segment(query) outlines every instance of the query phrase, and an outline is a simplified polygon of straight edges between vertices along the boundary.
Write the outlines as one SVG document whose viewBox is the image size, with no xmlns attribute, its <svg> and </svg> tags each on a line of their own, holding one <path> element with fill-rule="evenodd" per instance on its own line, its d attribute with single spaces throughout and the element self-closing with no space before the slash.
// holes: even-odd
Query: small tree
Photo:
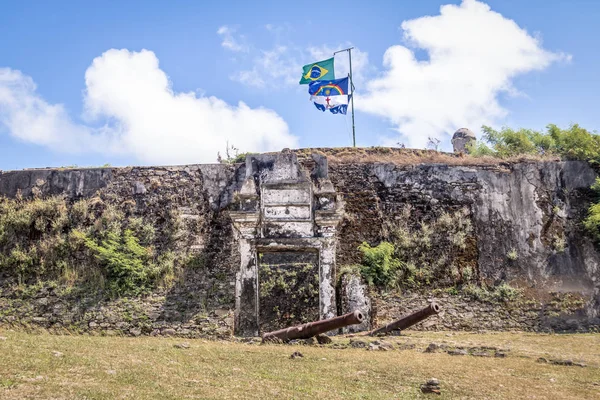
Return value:
<svg viewBox="0 0 600 400">
<path fill-rule="evenodd" d="M 428 139 L 427 148 L 433 150 L 438 151 L 440 142 L 440 139 L 435 138 L 431 137 L 428 137 Z"/>
<path fill-rule="evenodd" d="M 245 158 L 248 153 L 239 153 L 239 149 L 232 145 L 230 146 L 228 142 L 226 142 L 225 158 L 224 159 L 218 151 L 217 155 L 217 162 L 224 164 L 233 164 L 243 162 Z"/>
</svg>

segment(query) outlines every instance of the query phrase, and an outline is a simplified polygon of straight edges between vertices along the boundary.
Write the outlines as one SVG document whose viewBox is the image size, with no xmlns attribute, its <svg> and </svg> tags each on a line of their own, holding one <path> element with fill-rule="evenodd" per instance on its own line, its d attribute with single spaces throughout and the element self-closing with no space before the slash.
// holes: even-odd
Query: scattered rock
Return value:
<svg viewBox="0 0 600 400">
<path fill-rule="evenodd" d="M 332 343 L 332 339 L 329 336 L 322 334 L 316 336 L 316 339 L 319 344 L 330 344 Z"/>
<path fill-rule="evenodd" d="M 302 339 L 301 338 L 300 342 L 305 345 L 314 345 L 315 343 L 315 339 L 314 337 L 310 337 L 312 338 Z"/>
<path fill-rule="evenodd" d="M 426 353 L 433 353 L 440 349 L 440 346 L 436 343 L 430 343 L 426 349 L 423 351 Z"/>
<path fill-rule="evenodd" d="M 393 350 L 394 348 L 392 344 L 386 342 L 380 341 L 374 341 L 368 345 L 367 350 L 374 351 L 384 351 Z"/>
<path fill-rule="evenodd" d="M 107 370 L 106 373 L 110 375 L 115 375 L 116 373 L 116 371 L 114 370 Z"/>
<path fill-rule="evenodd" d="M 291 354 L 290 359 L 302 358 L 304 357 L 303 354 L 298 351 L 295 351 L 295 352 Z"/>
<path fill-rule="evenodd" d="M 494 355 L 494 357 L 503 358 L 505 358 L 507 356 L 506 353 L 505 353 L 501 351 L 496 351 Z"/>
<path fill-rule="evenodd" d="M 378 343 L 378 347 L 379 346 L 381 350 L 394 350 L 394 346 L 390 343 L 381 341 L 381 342 Z"/>
<path fill-rule="evenodd" d="M 453 349 L 455 350 L 450 350 L 446 352 L 450 355 L 466 355 L 468 354 L 466 350 L 462 349 Z"/>
<path fill-rule="evenodd" d="M 175 329 L 169 328 L 165 328 L 167 329 L 163 329 L 161 333 L 164 335 L 169 336 L 174 336 L 176 333 Z"/>
<path fill-rule="evenodd" d="M 7 337 L 1 336 L 0 337 L 0 341 L 6 341 L 7 339 Z"/>
<path fill-rule="evenodd" d="M 350 347 L 355 348 L 366 348 L 367 346 L 367 342 L 361 340 L 357 340 L 351 339 L 350 342 Z"/>
<path fill-rule="evenodd" d="M 559 359 L 547 359 L 543 357 L 537 358 L 537 362 L 543 363 L 547 363 L 555 365 L 571 366 L 586 367 L 587 365 L 583 363 L 577 362 L 572 361 L 574 360 L 566 359 L 567 360 Z"/>
<path fill-rule="evenodd" d="M 147 190 L 144 184 L 138 181 L 134 182 L 133 190 L 133 194 L 135 195 L 144 194 L 148 191 Z"/>
<path fill-rule="evenodd" d="M 483 351 L 476 351 L 471 353 L 472 356 L 483 357 L 491 357 L 491 354 Z"/>
<path fill-rule="evenodd" d="M 129 331 L 130 334 L 136 337 L 141 335 L 141 329 L 137 328 L 131 328 Z"/>
<path fill-rule="evenodd" d="M 558 359 L 556 360 L 550 360 L 550 363 L 556 365 L 575 366 L 582 367 L 586 367 L 586 364 L 578 362 L 575 362 L 569 359 L 567 360 L 562 360 Z"/>
<path fill-rule="evenodd" d="M 175 348 L 184 349 L 188 349 L 190 348 L 190 344 L 187 342 L 182 342 L 184 343 L 179 343 L 174 345 Z"/>
<path fill-rule="evenodd" d="M 57 351 L 53 351 L 53 355 L 56 357 L 63 357 L 64 354 L 61 352 Z"/>
<path fill-rule="evenodd" d="M 369 351 L 379 351 L 377 350 L 387 351 L 387 349 L 382 348 L 378 345 L 374 343 L 369 343 L 367 349 Z"/>
<path fill-rule="evenodd" d="M 432 393 L 440 395 L 441 393 L 440 387 L 438 379 L 434 378 L 430 378 L 426 383 L 421 385 L 420 388 L 423 393 Z"/>
</svg>

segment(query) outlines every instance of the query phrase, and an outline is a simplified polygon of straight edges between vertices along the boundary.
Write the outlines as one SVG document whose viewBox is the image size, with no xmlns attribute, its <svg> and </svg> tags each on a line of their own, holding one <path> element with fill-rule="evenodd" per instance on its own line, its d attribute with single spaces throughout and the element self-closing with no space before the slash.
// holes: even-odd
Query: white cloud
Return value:
<svg viewBox="0 0 600 400">
<path fill-rule="evenodd" d="M 352 46 L 349 42 L 333 47 L 325 45 L 302 48 L 285 38 L 292 29 L 289 24 L 268 24 L 264 26 L 274 39 L 274 45 L 270 49 L 248 48 L 248 56 L 249 65 L 230 75 L 230 79 L 251 87 L 269 89 L 286 87 L 298 87 L 303 65 L 313 62 L 331 58 L 334 51 Z M 355 84 L 364 81 L 366 72 L 372 70 L 368 60 L 368 54 L 356 48 L 353 52 L 353 71 Z M 347 53 L 341 53 L 336 56 L 335 63 L 336 78 L 341 78 L 347 76 L 349 69 Z M 229 32 L 229 28 L 225 27 L 225 32 Z"/>
<path fill-rule="evenodd" d="M 39 144 L 55 149 L 67 151 L 76 151 L 89 142 L 90 147 L 99 144 L 98 137 L 91 135 L 92 129 L 72 123 L 62 104 L 50 105 L 36 94 L 36 85 L 32 79 L 18 71 L 7 68 L 0 68 L 0 127 L 4 127 L 11 135 L 23 141 Z"/>
<path fill-rule="evenodd" d="M 416 60 L 413 50 L 399 44 L 388 48 L 384 55 L 384 65 L 387 70 L 380 77 L 369 82 L 363 95 L 357 90 L 356 109 L 389 119 L 410 146 L 424 147 L 428 136 L 443 138 L 464 126 L 476 130 L 483 124 L 493 123 L 506 115 L 507 111 L 498 103 L 499 93 L 516 94 L 511 80 L 518 75 L 546 68 L 552 63 L 561 60 L 570 60 L 570 56 L 544 50 L 539 39 L 530 35 L 513 21 L 490 9 L 489 5 L 473 0 L 465 0 L 459 5 L 446 5 L 441 7 L 440 15 L 423 17 L 402 22 L 404 38 L 409 45 L 427 51 L 429 60 Z"/>
<path fill-rule="evenodd" d="M 232 75 L 230 78 L 243 84 L 259 88 L 265 87 L 281 87 L 281 85 L 297 85 L 302 71 L 300 63 L 291 56 L 290 51 L 287 46 L 276 46 L 270 50 L 260 50 L 260 55 L 253 60 L 253 65 L 251 69 L 242 70 Z"/>
<path fill-rule="evenodd" d="M 67 151 L 133 155 L 143 163 L 190 163 L 215 161 L 217 152 L 223 153 L 227 142 L 244 151 L 272 151 L 297 146 L 297 139 L 291 135 L 284 120 L 272 110 L 261 108 L 254 109 L 241 102 L 235 107 L 215 97 L 198 96 L 194 93 L 174 93 L 167 75 L 159 67 L 159 61 L 153 52 L 145 50 L 139 52 L 111 49 L 95 59 L 85 74 L 86 90 L 84 96 L 85 116 L 89 123 L 84 125 L 73 122 L 62 105 L 49 104 L 37 93 L 33 80 L 20 72 L 5 68 L 0 70 L 0 127 L 4 127 L 13 136 L 25 141 Z M 91 123 L 101 123 L 110 121 L 100 128 L 93 128 Z"/>
<path fill-rule="evenodd" d="M 236 35 L 237 31 L 237 28 L 225 25 L 217 29 L 217 34 L 222 37 L 222 41 L 221 45 L 225 48 L 231 51 L 236 52 L 248 52 L 249 48 L 244 35 Z"/>
<path fill-rule="evenodd" d="M 297 86 L 301 76 L 303 65 L 313 62 L 331 58 L 336 50 L 351 46 L 347 43 L 336 47 L 324 45 L 317 47 L 311 47 L 305 50 L 292 45 L 288 46 L 278 45 L 269 50 L 258 50 L 259 54 L 252 60 L 252 67 L 232 74 L 230 78 L 243 84 L 259 88 L 279 88 L 283 86 Z M 355 86 L 364 82 L 366 72 L 371 71 L 368 59 L 368 54 L 356 48 L 352 53 L 353 75 Z M 346 77 L 349 71 L 349 62 L 347 53 L 341 53 L 335 56 L 335 74 L 337 78 Z"/>
<path fill-rule="evenodd" d="M 356 87 L 362 87 L 368 74 L 373 72 L 373 67 L 369 64 L 368 53 L 356 47 L 352 49 L 352 63 L 353 81 Z M 324 45 L 317 47 L 311 47 L 308 49 L 309 57 L 305 57 L 308 60 L 318 61 L 330 58 L 335 51 L 346 48 L 353 47 L 350 43 L 345 43 L 334 47 Z M 349 61 L 348 52 L 343 52 L 335 55 L 335 73 L 337 78 L 342 78 L 347 76 L 349 72 Z"/>
</svg>

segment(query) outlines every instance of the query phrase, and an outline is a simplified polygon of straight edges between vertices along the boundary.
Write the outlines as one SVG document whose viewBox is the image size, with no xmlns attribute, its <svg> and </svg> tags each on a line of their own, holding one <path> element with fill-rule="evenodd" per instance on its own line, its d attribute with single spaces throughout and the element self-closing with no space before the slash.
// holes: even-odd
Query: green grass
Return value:
<svg viewBox="0 0 600 400">
<path fill-rule="evenodd" d="M 406 336 L 394 337 L 385 340 L 397 344 L 408 343 L 417 345 L 413 350 L 372 351 L 309 346 L 266 345 L 145 337 L 134 338 L 79 336 L 58 336 L 8 331 L 0 331 L 7 340 L 0 340 L 0 399 L 222 399 L 227 398 L 276 399 L 353 399 L 428 398 L 419 391 L 419 385 L 434 376 L 440 380 L 442 395 L 435 398 L 512 399 L 600 399 L 600 335 L 546 335 L 518 333 L 485 334 L 408 332 Z M 453 356 L 443 353 L 423 353 L 423 349 L 432 341 L 454 345 L 475 346 L 479 345 L 496 346 L 509 349 L 507 358 L 488 358 L 469 356 Z M 537 357 L 568 358 L 587 363 L 586 368 L 536 363 Z M 178 349 L 173 345 L 185 341 L 191 344 L 189 349 Z M 305 357 L 297 359 L 288 358 L 293 351 L 301 351 Z M 335 343 L 347 342 L 349 338 L 338 338 Z"/>
</svg>

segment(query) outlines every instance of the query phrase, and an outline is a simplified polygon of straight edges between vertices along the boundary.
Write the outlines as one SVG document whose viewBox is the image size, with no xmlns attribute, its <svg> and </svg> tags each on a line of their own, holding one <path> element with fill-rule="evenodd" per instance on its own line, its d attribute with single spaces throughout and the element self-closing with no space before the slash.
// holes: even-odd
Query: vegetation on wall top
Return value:
<svg viewBox="0 0 600 400">
<path fill-rule="evenodd" d="M 103 202 L 100 198 L 82 199 L 71 204 L 61 197 L 51 197 L 46 199 L 34 198 L 29 200 L 0 198 L 0 276 L 15 277 L 21 284 L 54 280 L 70 286 L 84 287 L 103 291 L 112 296 L 137 295 L 160 285 L 168 285 L 172 282 L 179 261 L 174 252 L 167 248 L 157 249 L 154 227 L 139 217 L 128 215 L 114 206 Z"/>
<path fill-rule="evenodd" d="M 550 156 L 554 155 L 569 160 L 584 160 L 593 163 L 600 163 L 600 136 L 575 124 L 566 129 L 562 129 L 555 125 L 549 124 L 544 132 L 521 128 L 517 130 L 507 127 L 497 130 L 487 126 L 482 127 L 483 133 L 481 141 L 470 144 L 469 153 L 473 156 L 491 156 L 505 158 L 519 156 Z"/>
</svg>

